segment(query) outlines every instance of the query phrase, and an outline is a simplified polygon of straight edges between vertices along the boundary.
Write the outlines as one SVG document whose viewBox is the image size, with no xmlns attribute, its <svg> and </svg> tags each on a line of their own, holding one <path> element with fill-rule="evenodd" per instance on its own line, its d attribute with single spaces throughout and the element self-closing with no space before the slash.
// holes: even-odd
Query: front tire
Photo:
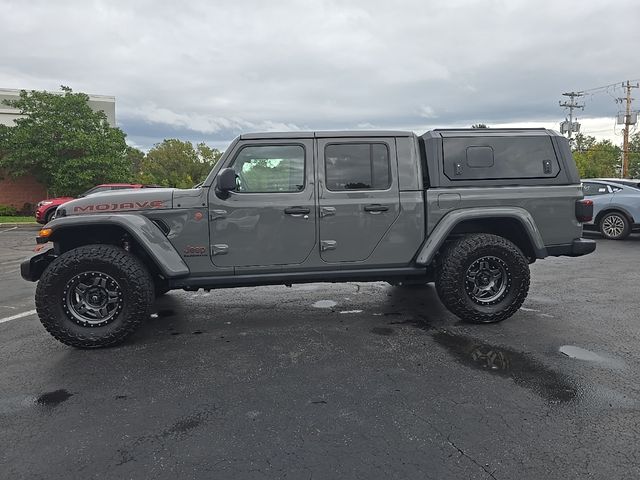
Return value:
<svg viewBox="0 0 640 480">
<path fill-rule="evenodd" d="M 611 212 L 604 215 L 599 222 L 599 227 L 600 231 L 605 238 L 613 240 L 622 240 L 629 236 L 631 230 L 631 226 L 629 220 L 623 213 L 617 212 Z"/>
<path fill-rule="evenodd" d="M 44 224 L 46 224 L 52 221 L 54 216 L 56 212 L 56 207 L 52 207 L 54 208 L 50 208 L 46 213 L 44 217 Z"/>
<path fill-rule="evenodd" d="M 159 278 L 155 280 L 154 285 L 154 290 L 155 296 L 156 298 L 164 295 L 170 291 L 170 289 L 167 281 Z"/>
<path fill-rule="evenodd" d="M 502 321 L 512 316 L 520 307 L 528 294 L 530 275 L 528 262 L 518 247 L 504 237 L 488 234 L 471 234 L 458 239 L 446 248 L 439 263 L 439 269 L 436 281 L 436 289 L 441 300 L 447 309 L 464 321 L 472 323 L 493 323 Z"/>
<path fill-rule="evenodd" d="M 36 290 L 36 309 L 42 324 L 51 335 L 64 344 L 81 348 L 95 348 L 115 345 L 123 341 L 137 329 L 143 320 L 149 316 L 154 298 L 154 284 L 146 268 L 138 258 L 116 246 L 99 244 L 79 247 L 64 253 L 53 261 L 43 273 Z"/>
</svg>

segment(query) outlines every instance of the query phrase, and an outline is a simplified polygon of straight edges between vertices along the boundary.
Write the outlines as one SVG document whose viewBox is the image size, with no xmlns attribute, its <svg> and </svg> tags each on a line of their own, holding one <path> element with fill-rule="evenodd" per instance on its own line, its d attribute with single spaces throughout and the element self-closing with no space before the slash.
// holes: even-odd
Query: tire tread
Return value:
<svg viewBox="0 0 640 480">
<path fill-rule="evenodd" d="M 436 283 L 436 288 L 440 299 L 447 309 L 464 321 L 471 323 L 493 323 L 502 321 L 510 317 L 520 308 L 528 293 L 530 282 L 530 276 L 528 264 L 520 249 L 506 238 L 491 234 L 469 234 L 453 241 L 444 251 L 439 262 Z M 523 277 L 512 302 L 504 309 L 497 312 L 484 312 L 476 308 L 472 308 L 466 300 L 466 293 L 460 291 L 460 275 L 464 273 L 466 260 L 477 251 L 496 247 L 503 249 L 516 261 L 515 268 Z"/>
<path fill-rule="evenodd" d="M 124 340 L 138 328 L 144 319 L 148 317 L 154 294 L 154 286 L 146 268 L 138 258 L 116 246 L 104 244 L 97 244 L 83 246 L 66 252 L 52 262 L 43 273 L 37 285 L 35 299 L 36 309 L 41 322 L 45 328 L 54 338 L 67 345 L 80 348 L 96 348 L 116 345 Z M 107 262 L 119 268 L 128 280 L 128 293 L 132 299 L 131 303 L 127 308 L 126 317 L 119 327 L 101 336 L 79 334 L 65 327 L 64 321 L 60 319 L 56 313 L 58 309 L 53 307 L 58 300 L 54 286 L 64 282 L 64 272 L 88 261 L 98 261 Z"/>
</svg>

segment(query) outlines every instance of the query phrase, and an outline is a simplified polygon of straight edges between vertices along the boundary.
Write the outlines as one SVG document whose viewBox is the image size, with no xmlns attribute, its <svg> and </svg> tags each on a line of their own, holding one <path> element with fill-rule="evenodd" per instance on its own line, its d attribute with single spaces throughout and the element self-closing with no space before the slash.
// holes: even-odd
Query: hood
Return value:
<svg viewBox="0 0 640 480">
<path fill-rule="evenodd" d="M 60 216 L 67 216 L 100 213 L 108 213 L 172 208 L 173 188 L 150 188 L 148 189 L 134 189 L 118 190 L 90 195 L 64 203 L 59 209 L 65 212 Z"/>
<path fill-rule="evenodd" d="M 74 199 L 76 197 L 71 197 L 68 196 L 64 197 L 57 197 L 49 198 L 42 200 L 38 202 L 37 206 L 49 205 L 66 203 L 67 202 Z"/>
</svg>

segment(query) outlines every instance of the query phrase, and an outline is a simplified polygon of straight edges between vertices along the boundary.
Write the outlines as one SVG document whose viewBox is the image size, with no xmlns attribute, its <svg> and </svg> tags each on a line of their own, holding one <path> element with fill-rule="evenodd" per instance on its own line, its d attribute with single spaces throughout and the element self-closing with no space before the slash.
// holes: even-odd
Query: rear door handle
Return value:
<svg viewBox="0 0 640 480">
<path fill-rule="evenodd" d="M 373 205 L 366 205 L 364 208 L 365 212 L 376 213 L 384 212 L 389 210 L 388 206 L 376 204 L 371 204 Z"/>
<path fill-rule="evenodd" d="M 310 208 L 295 206 L 296 207 L 291 207 L 285 208 L 284 213 L 290 215 L 305 215 L 310 213 Z"/>
</svg>

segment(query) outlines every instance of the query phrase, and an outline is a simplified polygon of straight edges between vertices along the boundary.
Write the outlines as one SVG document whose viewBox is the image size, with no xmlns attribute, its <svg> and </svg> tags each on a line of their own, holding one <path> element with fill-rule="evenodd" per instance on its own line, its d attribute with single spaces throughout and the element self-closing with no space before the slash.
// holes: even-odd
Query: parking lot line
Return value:
<svg viewBox="0 0 640 480">
<path fill-rule="evenodd" d="M 36 309 L 24 312 L 9 317 L 1 318 L 0 319 L 0 324 L 3 323 L 13 320 L 32 315 L 36 313 Z"/>
</svg>

